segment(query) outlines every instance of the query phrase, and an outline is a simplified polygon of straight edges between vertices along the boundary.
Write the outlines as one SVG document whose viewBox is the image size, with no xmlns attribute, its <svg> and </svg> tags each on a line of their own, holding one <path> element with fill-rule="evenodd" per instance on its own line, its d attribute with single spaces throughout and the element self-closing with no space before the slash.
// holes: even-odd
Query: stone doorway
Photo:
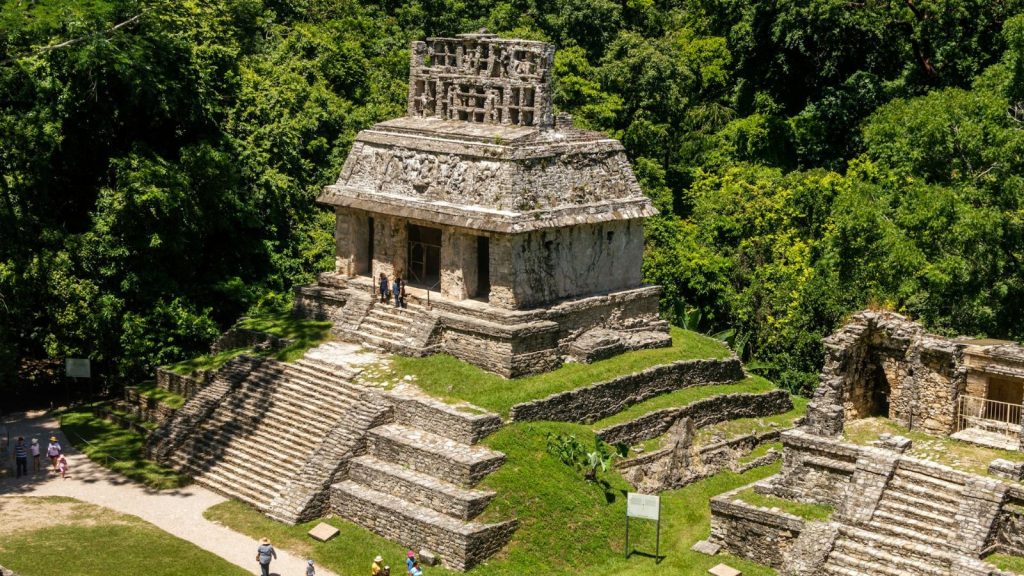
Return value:
<svg viewBox="0 0 1024 576">
<path fill-rule="evenodd" d="M 477 285 L 473 296 L 477 299 L 485 301 L 489 299 L 490 288 L 489 261 L 489 238 L 485 236 L 478 236 L 476 253 L 477 259 Z"/>
<path fill-rule="evenodd" d="M 410 224 L 408 228 L 408 268 L 407 281 L 411 285 L 428 289 L 437 289 L 440 279 L 440 257 L 442 233 L 440 229 L 426 227 Z"/>
</svg>

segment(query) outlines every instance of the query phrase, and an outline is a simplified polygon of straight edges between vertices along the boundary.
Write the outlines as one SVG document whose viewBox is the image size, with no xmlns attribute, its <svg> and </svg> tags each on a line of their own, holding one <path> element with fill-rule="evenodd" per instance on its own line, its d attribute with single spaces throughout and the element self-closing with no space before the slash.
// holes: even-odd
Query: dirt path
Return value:
<svg viewBox="0 0 1024 576">
<path fill-rule="evenodd" d="M 0 496 L 61 496 L 70 497 L 142 518 L 167 532 L 190 542 L 254 574 L 259 574 L 259 567 L 254 558 L 258 543 L 251 538 L 205 519 L 202 512 L 227 499 L 196 484 L 176 490 L 155 491 L 99 466 L 75 450 L 60 431 L 58 423 L 46 413 L 29 413 L 20 418 L 8 420 L 7 427 L 13 442 L 21 434 L 29 443 L 31 438 L 38 438 L 44 450 L 50 435 L 56 435 L 65 449 L 71 475 L 63 481 L 58 474 L 47 471 L 44 455 L 43 473 L 31 474 L 31 457 L 29 463 L 30 475 L 17 480 L 11 476 L 0 479 Z M 272 573 L 282 576 L 304 576 L 306 561 L 278 548 L 278 560 L 271 564 Z M 338 576 L 317 566 L 317 576 Z M 13 467 L 13 459 L 9 454 L 2 466 Z"/>
</svg>

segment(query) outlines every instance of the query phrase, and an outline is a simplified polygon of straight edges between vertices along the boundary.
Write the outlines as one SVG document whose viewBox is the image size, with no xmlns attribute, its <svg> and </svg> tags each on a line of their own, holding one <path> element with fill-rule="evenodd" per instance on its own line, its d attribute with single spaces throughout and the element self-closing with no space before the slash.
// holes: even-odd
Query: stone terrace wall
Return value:
<svg viewBox="0 0 1024 576">
<path fill-rule="evenodd" d="M 229 350 L 240 348 L 277 349 L 283 348 L 293 344 L 294 340 L 280 337 L 267 333 L 235 326 L 223 333 L 211 347 L 211 353 L 218 353 Z"/>
<path fill-rule="evenodd" d="M 800 517 L 777 510 L 772 510 L 733 500 L 736 494 L 751 486 L 743 486 L 715 497 L 711 499 L 711 534 L 708 541 L 721 545 L 723 549 L 730 553 L 777 569 L 782 568 L 788 551 L 793 545 L 803 530 L 805 521 Z"/>
<path fill-rule="evenodd" d="M 785 432 L 781 435 L 784 447 L 783 467 L 772 490 L 779 496 L 804 501 L 829 504 L 840 510 L 845 501 L 856 467 L 856 463 L 862 452 L 859 447 L 841 443 L 807 433 L 803 430 L 798 429 Z"/>
<path fill-rule="evenodd" d="M 986 552 L 1000 552 L 1024 557 L 1024 487 L 1012 486 L 1007 495 L 1007 500 L 996 521 L 996 527 L 990 538 L 986 548 Z"/>
<path fill-rule="evenodd" d="M 789 393 L 781 389 L 762 394 L 752 393 L 742 393 L 719 395 L 697 401 L 680 408 L 672 408 L 655 411 L 634 420 L 602 429 L 597 431 L 597 435 L 605 441 L 612 444 L 621 443 L 633 446 L 666 433 L 671 426 L 681 418 L 688 417 L 694 421 L 694 427 L 698 429 L 721 422 L 743 418 L 763 417 L 781 413 L 791 410 L 793 406 Z"/>
<path fill-rule="evenodd" d="M 212 380 L 213 372 L 203 371 L 199 372 L 192 376 L 185 376 L 177 374 L 165 368 L 157 368 L 156 373 L 156 383 L 159 387 L 182 396 L 186 398 L 190 398 L 207 385 Z"/>
<path fill-rule="evenodd" d="M 173 416 L 176 410 L 153 398 L 139 393 L 137 389 L 133 387 L 125 387 L 125 405 L 129 412 L 140 419 L 158 424 L 162 424 Z"/>
<path fill-rule="evenodd" d="M 536 421 L 541 420 L 592 423 L 600 419 L 617 413 L 629 406 L 662 394 L 686 387 L 736 381 L 745 377 L 741 363 L 735 356 L 727 359 L 688 360 L 653 367 L 642 371 L 590 386 L 552 395 L 543 399 L 514 405 L 509 413 L 512 421 Z"/>
</svg>

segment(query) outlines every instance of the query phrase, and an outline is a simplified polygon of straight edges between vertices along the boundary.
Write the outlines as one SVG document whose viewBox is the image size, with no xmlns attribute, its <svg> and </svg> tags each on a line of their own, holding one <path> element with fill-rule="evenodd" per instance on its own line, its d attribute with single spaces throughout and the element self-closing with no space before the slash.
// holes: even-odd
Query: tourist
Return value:
<svg viewBox="0 0 1024 576">
<path fill-rule="evenodd" d="M 406 308 L 406 282 L 403 278 L 400 281 L 400 308 Z"/>
<path fill-rule="evenodd" d="M 401 284 L 401 279 L 396 275 L 393 282 L 392 289 L 393 296 L 394 300 L 394 305 L 396 308 L 400 306 Z"/>
<path fill-rule="evenodd" d="M 23 475 L 28 475 L 27 466 L 28 452 L 25 445 L 23 437 L 18 437 L 14 451 L 16 466 L 16 477 L 19 478 Z"/>
<path fill-rule="evenodd" d="M 383 560 L 382 556 L 378 555 L 374 558 L 371 568 L 371 576 L 380 576 L 382 572 L 382 566 Z"/>
<path fill-rule="evenodd" d="M 312 559 L 308 559 L 307 562 L 306 572 L 306 576 L 315 576 L 315 571 L 314 562 Z"/>
<path fill-rule="evenodd" d="M 260 566 L 262 576 L 269 576 L 270 572 L 269 568 L 272 559 L 276 559 L 277 558 L 275 550 L 268 539 L 264 537 L 260 541 L 260 545 L 258 548 L 256 558 Z"/>
<path fill-rule="evenodd" d="M 422 576 L 423 574 L 418 561 L 414 561 L 411 569 L 410 570 L 410 576 Z"/>
<path fill-rule="evenodd" d="M 62 448 L 56 436 L 51 436 L 49 445 L 46 452 L 51 462 L 52 467 L 54 471 L 57 471 L 57 462 L 62 453 Z"/>
<path fill-rule="evenodd" d="M 60 473 L 62 480 L 66 479 L 66 475 L 68 470 L 68 463 L 65 456 L 61 454 L 58 459 L 57 467 Z"/>
<path fill-rule="evenodd" d="M 379 276 L 380 303 L 388 303 L 388 279 L 385 273 L 381 272 Z"/>
<path fill-rule="evenodd" d="M 31 441 L 30 451 L 33 458 L 33 473 L 39 472 L 41 469 L 41 463 L 40 448 L 39 443 L 37 438 L 33 438 Z"/>
<path fill-rule="evenodd" d="M 407 566 L 407 573 L 411 573 L 414 564 L 416 563 L 415 554 L 412 550 L 408 550 L 407 553 L 406 568 Z"/>
<path fill-rule="evenodd" d="M 381 576 L 390 576 L 390 567 L 389 565 L 385 565 L 381 572 Z"/>
</svg>

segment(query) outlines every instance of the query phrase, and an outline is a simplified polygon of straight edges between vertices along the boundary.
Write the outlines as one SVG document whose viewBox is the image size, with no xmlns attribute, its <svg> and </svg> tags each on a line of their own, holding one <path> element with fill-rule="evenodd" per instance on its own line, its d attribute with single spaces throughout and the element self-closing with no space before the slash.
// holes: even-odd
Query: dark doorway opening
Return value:
<svg viewBox="0 0 1024 576">
<path fill-rule="evenodd" d="M 408 230 L 408 275 L 407 282 L 412 285 L 430 289 L 436 289 L 440 279 L 440 254 L 442 233 L 440 229 L 419 226 L 410 224 Z"/>
<path fill-rule="evenodd" d="M 477 285 L 474 297 L 486 300 L 488 299 L 490 290 L 489 265 L 489 238 L 484 236 L 477 236 L 477 267 L 478 277 Z"/>
<path fill-rule="evenodd" d="M 875 372 L 870 393 L 869 402 L 867 417 L 889 417 L 891 386 L 881 361 L 875 365 Z"/>
<path fill-rule="evenodd" d="M 366 257 L 360 263 L 360 267 L 359 274 L 368 276 L 372 275 L 372 264 L 374 256 L 374 239 L 375 229 L 374 220 L 371 216 L 368 220 L 367 247 Z"/>
</svg>

